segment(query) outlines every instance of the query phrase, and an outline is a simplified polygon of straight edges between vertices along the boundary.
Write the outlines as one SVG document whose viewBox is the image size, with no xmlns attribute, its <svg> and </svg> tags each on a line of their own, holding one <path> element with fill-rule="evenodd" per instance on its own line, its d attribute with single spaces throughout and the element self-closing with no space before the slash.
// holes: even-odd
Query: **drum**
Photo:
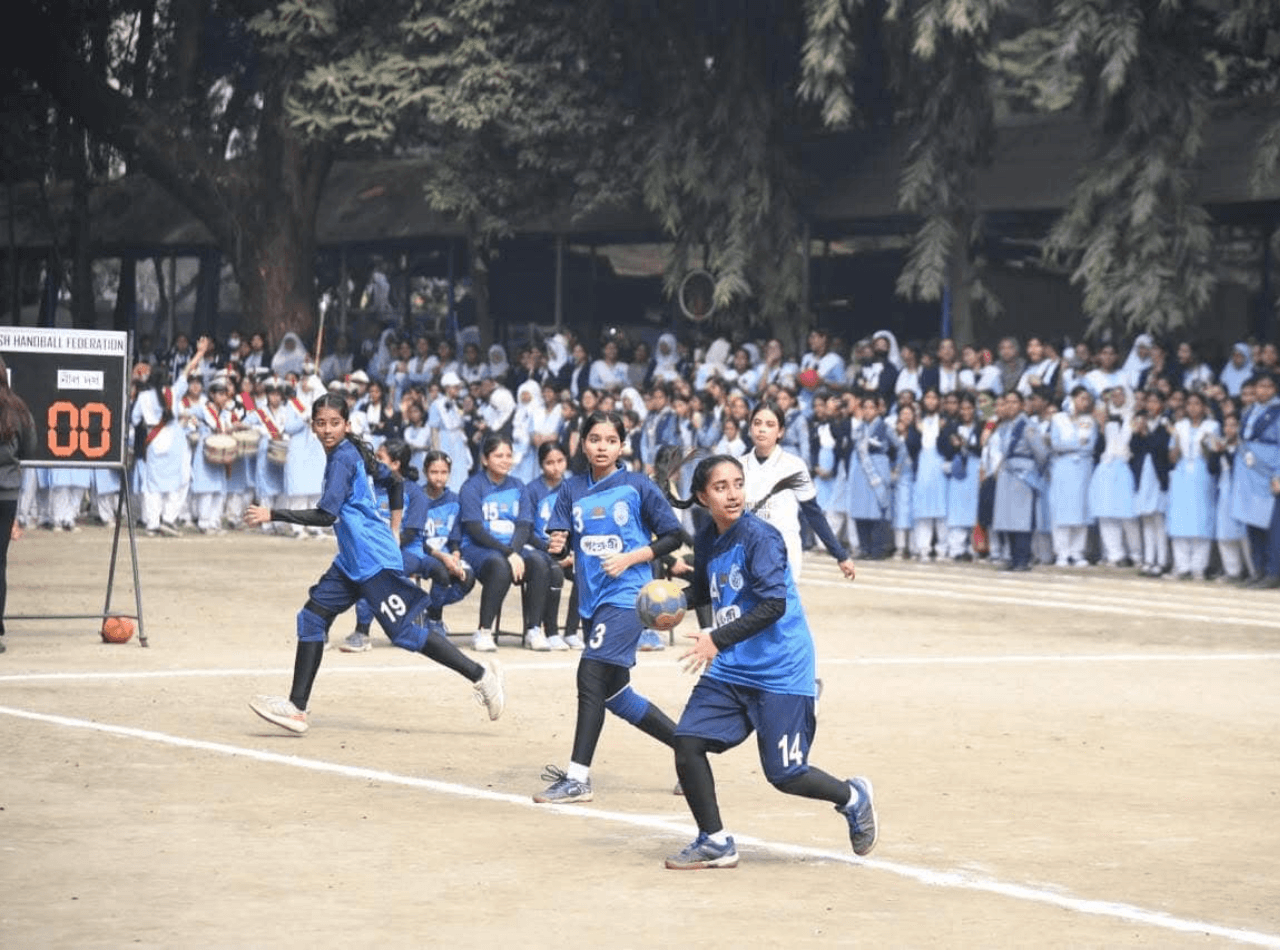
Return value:
<svg viewBox="0 0 1280 950">
<path fill-rule="evenodd" d="M 232 435 L 219 433 L 210 434 L 205 440 L 203 450 L 205 461 L 212 465 L 229 464 L 237 459 L 238 449 L 236 440 Z"/>
<path fill-rule="evenodd" d="M 289 441 L 287 437 L 276 439 L 271 439 L 268 444 L 267 453 L 268 460 L 277 464 L 283 464 L 287 461 L 288 453 Z"/>
<path fill-rule="evenodd" d="M 237 430 L 232 434 L 237 446 L 237 452 L 240 457 L 255 456 L 263 433 L 256 429 L 248 428 Z"/>
</svg>

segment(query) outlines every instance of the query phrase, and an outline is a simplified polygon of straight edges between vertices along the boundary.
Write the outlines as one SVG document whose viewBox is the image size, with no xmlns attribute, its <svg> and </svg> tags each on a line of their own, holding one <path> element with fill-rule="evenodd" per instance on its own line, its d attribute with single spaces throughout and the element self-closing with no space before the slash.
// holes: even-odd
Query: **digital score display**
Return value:
<svg viewBox="0 0 1280 950">
<path fill-rule="evenodd" d="M 9 370 L 9 384 L 26 402 L 36 423 L 37 453 L 27 462 L 73 466 L 125 464 L 129 335 L 124 332 L 44 328 L 0 327 L 0 352 Z"/>
</svg>

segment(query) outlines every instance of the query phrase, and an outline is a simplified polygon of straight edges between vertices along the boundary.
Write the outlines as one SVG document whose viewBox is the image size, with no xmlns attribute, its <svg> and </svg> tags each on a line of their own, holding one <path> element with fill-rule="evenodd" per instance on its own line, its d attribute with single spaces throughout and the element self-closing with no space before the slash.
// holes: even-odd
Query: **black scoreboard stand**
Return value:
<svg viewBox="0 0 1280 950">
<path fill-rule="evenodd" d="M 36 425 L 37 455 L 21 463 L 24 468 L 106 468 L 118 470 L 121 484 L 102 614 L 56 614 L 9 616 L 13 620 L 100 619 L 118 615 L 135 619 L 140 646 L 148 647 L 144 626 L 134 518 L 127 455 L 131 340 L 128 332 L 92 331 L 52 328 L 0 327 L 0 353 L 8 367 L 10 387 L 26 401 Z M 117 614 L 110 609 L 122 525 L 127 528 L 132 567 L 136 614 Z"/>
</svg>

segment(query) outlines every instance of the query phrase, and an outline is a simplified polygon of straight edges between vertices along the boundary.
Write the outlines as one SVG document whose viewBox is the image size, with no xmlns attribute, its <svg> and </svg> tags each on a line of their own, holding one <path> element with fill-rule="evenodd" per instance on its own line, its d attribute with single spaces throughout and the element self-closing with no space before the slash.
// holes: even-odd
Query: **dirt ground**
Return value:
<svg viewBox="0 0 1280 950">
<path fill-rule="evenodd" d="M 503 637 L 508 713 L 490 724 L 463 680 L 378 638 L 375 651 L 357 656 L 328 652 L 313 695 L 311 732 L 294 738 L 255 718 L 245 703 L 255 692 L 288 692 L 297 607 L 332 555 L 332 543 L 232 535 L 138 540 L 148 647 L 102 645 L 94 621 L 10 621 L 0 680 L 0 947 L 510 947 L 803 946 L 1280 947 L 1280 595 L 1215 585 L 1153 581 L 1102 570 L 1002 575 L 983 565 L 860 564 L 857 582 L 843 582 L 827 557 L 811 557 L 801 585 L 826 685 L 812 762 L 839 775 L 863 774 L 874 780 L 882 837 L 870 859 L 852 857 L 843 820 L 824 805 L 778 794 L 765 783 L 752 742 L 714 760 L 723 813 L 743 855 L 737 870 L 679 874 L 661 863 L 694 835 L 667 750 L 616 720 L 608 723 L 593 770 L 594 803 L 559 807 L 532 805 L 544 763 L 567 764 L 573 720 L 575 655 L 529 653 Z M 111 543 L 106 528 L 71 534 L 30 533 L 10 550 L 9 614 L 99 613 Z M 675 716 L 691 686 L 671 650 L 640 656 L 636 687 Z M 133 612 L 127 547 L 114 594 L 118 609 Z M 446 613 L 454 632 L 474 624 L 474 599 Z M 351 630 L 351 618 L 339 619 L 334 641 Z"/>
</svg>

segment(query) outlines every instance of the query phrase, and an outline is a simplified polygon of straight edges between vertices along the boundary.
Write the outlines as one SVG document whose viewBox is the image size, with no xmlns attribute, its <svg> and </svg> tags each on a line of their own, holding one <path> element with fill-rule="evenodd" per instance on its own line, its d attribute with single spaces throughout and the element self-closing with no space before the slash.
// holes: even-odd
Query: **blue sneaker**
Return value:
<svg viewBox="0 0 1280 950">
<path fill-rule="evenodd" d="M 564 771 L 553 765 L 548 765 L 542 774 L 542 780 L 552 782 L 547 788 L 533 796 L 534 803 L 555 803 L 562 804 L 592 801 L 593 794 L 590 780 L 580 781 L 570 778 Z"/>
<path fill-rule="evenodd" d="M 861 777 L 855 777 L 848 780 L 852 790 L 852 796 L 848 804 L 836 809 L 845 815 L 848 822 L 851 845 L 855 855 L 862 856 L 869 854 L 875 846 L 878 836 L 876 816 L 873 801 L 873 790 L 871 780 Z"/>
<path fill-rule="evenodd" d="M 643 629 L 638 642 L 638 650 L 644 652 L 664 651 L 666 645 L 663 640 L 661 635 L 657 630 L 651 629 Z"/>
<path fill-rule="evenodd" d="M 700 833 L 695 840 L 677 854 L 666 859 L 665 867 L 669 869 L 686 870 L 721 868 L 732 868 L 737 866 L 739 858 L 732 835 L 728 837 L 726 845 L 719 845 L 712 841 L 706 833 Z"/>
</svg>

